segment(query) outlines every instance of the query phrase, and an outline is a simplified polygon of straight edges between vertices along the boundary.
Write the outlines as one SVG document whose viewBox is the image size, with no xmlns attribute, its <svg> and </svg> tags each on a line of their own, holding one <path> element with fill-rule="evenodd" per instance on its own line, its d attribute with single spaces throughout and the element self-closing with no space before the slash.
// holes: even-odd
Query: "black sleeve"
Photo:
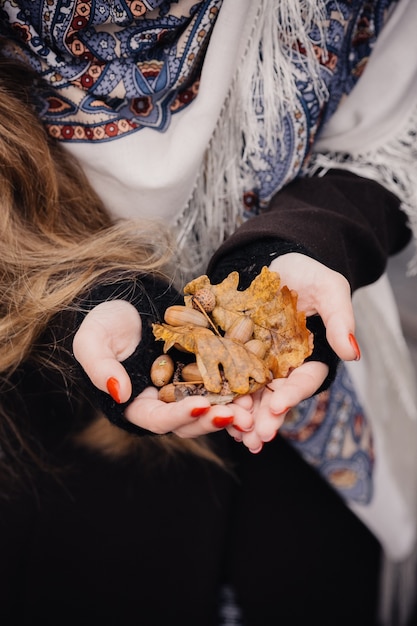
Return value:
<svg viewBox="0 0 417 626">
<path fill-rule="evenodd" d="M 227 262 L 227 256 L 231 254 L 241 257 L 252 250 L 253 245 L 265 248 L 265 254 L 257 255 L 258 265 L 269 265 L 268 260 L 277 255 L 274 249 L 277 240 L 287 243 L 281 254 L 287 251 L 304 252 L 346 277 L 353 291 L 360 287 L 375 282 L 385 270 L 388 257 L 404 248 L 411 238 L 406 216 L 400 209 L 400 201 L 396 196 L 376 182 L 342 170 L 332 170 L 322 177 L 300 178 L 290 183 L 273 197 L 267 211 L 245 222 L 217 251 L 209 266 L 208 272 L 217 272 L 216 266 Z"/>
</svg>

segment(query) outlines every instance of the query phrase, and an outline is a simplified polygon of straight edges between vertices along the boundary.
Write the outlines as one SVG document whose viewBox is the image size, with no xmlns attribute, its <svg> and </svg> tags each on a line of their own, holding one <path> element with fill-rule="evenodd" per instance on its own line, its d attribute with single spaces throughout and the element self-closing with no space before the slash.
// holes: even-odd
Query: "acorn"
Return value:
<svg viewBox="0 0 417 626">
<path fill-rule="evenodd" d="M 255 355 L 260 359 L 263 359 L 266 353 L 267 348 L 266 344 L 262 341 L 258 339 L 252 339 L 244 343 L 245 348 Z"/>
<path fill-rule="evenodd" d="M 241 343 L 245 343 L 251 339 L 254 331 L 254 324 L 251 318 L 243 315 L 235 320 L 227 330 L 225 333 L 225 338 L 232 339 Z"/>
<path fill-rule="evenodd" d="M 209 325 L 209 321 L 203 313 L 193 308 L 180 305 L 174 305 L 167 308 L 164 315 L 164 319 L 167 324 L 177 327 L 191 325 L 198 326 L 207 328 Z"/>
<path fill-rule="evenodd" d="M 168 384 L 163 386 L 159 389 L 158 394 L 158 399 L 161 401 L 168 403 L 174 402 L 176 401 L 175 384 L 171 383 Z"/>
<path fill-rule="evenodd" d="M 213 311 L 216 305 L 216 299 L 215 295 L 211 289 L 207 288 L 199 288 L 192 297 L 191 300 L 193 308 L 199 310 L 203 309 L 207 314 Z"/>
<path fill-rule="evenodd" d="M 168 354 L 164 354 L 157 357 L 153 363 L 150 370 L 150 375 L 152 383 L 157 387 L 162 387 L 170 382 L 174 373 L 174 368 L 175 368 L 173 360 Z"/>
<path fill-rule="evenodd" d="M 200 371 L 196 362 L 191 362 L 183 367 L 181 373 L 181 377 L 183 381 L 188 382 L 202 382 L 202 376 Z"/>
</svg>

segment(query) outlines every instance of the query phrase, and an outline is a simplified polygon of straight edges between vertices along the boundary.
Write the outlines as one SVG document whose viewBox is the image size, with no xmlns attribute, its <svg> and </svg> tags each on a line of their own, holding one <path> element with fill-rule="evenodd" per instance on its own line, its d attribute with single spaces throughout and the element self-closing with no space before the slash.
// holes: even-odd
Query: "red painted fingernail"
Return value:
<svg viewBox="0 0 417 626">
<path fill-rule="evenodd" d="M 273 412 L 274 415 L 278 417 L 279 416 L 280 416 L 284 414 L 290 410 L 290 407 L 285 407 L 285 408 L 277 413 L 275 412 Z"/>
<path fill-rule="evenodd" d="M 252 431 L 254 427 L 253 425 L 248 428 L 243 428 L 236 424 L 234 424 L 234 428 L 238 431 L 243 433 L 250 432 Z"/>
<path fill-rule="evenodd" d="M 214 417 L 212 420 L 212 424 L 217 428 L 223 428 L 233 423 L 234 416 L 229 416 L 231 417 Z"/>
<path fill-rule="evenodd" d="M 200 417 L 200 416 L 205 414 L 209 411 L 211 407 L 210 406 L 208 407 L 197 407 L 191 410 L 191 417 L 196 417 L 194 418 Z"/>
<path fill-rule="evenodd" d="M 348 338 L 351 345 L 354 350 L 356 356 L 355 360 L 357 360 L 358 361 L 361 357 L 361 352 L 359 346 L 355 337 L 352 333 L 350 333 Z"/>
<path fill-rule="evenodd" d="M 106 385 L 107 387 L 108 392 L 115 402 L 120 403 L 121 403 L 120 394 L 120 387 L 119 383 L 117 379 L 113 377 L 110 377 L 107 381 Z"/>
</svg>

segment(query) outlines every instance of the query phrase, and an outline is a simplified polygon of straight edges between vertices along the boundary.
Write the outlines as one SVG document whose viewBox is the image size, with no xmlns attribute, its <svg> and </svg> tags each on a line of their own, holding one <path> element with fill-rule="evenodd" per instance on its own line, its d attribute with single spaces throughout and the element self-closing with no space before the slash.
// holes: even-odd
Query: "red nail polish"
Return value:
<svg viewBox="0 0 417 626">
<path fill-rule="evenodd" d="M 212 424 L 217 428 L 223 428 L 233 423 L 234 416 L 229 416 L 231 417 L 214 417 L 212 420 Z"/>
<path fill-rule="evenodd" d="M 196 417 L 194 418 L 200 417 L 200 416 L 205 414 L 209 411 L 211 407 L 197 407 L 191 410 L 191 417 Z"/>
<path fill-rule="evenodd" d="M 359 346 L 355 337 L 352 333 L 350 333 L 348 338 L 351 345 L 354 350 L 356 356 L 355 360 L 357 360 L 358 361 L 361 357 L 361 352 Z"/>
<path fill-rule="evenodd" d="M 250 427 L 245 429 L 236 424 L 234 424 L 234 428 L 238 431 L 244 433 L 250 432 L 252 431 L 254 427 L 253 425 Z"/>
<path fill-rule="evenodd" d="M 275 411 L 273 414 L 278 417 L 283 415 L 290 410 L 290 407 L 285 407 L 284 409 L 277 413 Z"/>
<path fill-rule="evenodd" d="M 110 377 L 107 381 L 107 389 L 110 395 L 113 399 L 116 402 L 120 404 L 121 403 L 120 394 L 120 387 L 119 383 L 117 379 L 113 377 Z"/>
</svg>

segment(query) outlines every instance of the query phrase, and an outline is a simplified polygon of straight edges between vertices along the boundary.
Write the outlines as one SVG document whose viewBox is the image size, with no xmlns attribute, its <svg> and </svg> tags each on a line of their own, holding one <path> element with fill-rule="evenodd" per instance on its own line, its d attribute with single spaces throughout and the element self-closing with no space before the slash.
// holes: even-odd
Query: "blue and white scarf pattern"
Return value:
<svg viewBox="0 0 417 626">
<path fill-rule="evenodd" d="M 3 45 L 3 53 L 26 58 L 48 85 L 43 95 L 41 115 L 51 135 L 63 141 L 105 141 L 148 127 L 163 132 L 169 125 L 172 114 L 186 107 L 198 94 L 198 82 L 205 51 L 223 0 L 209 0 L 172 2 L 165 0 L 118 0 L 114 2 L 95 1 L 37 0 L 31 2 L 0 0 L 0 34 L 8 40 Z M 373 43 L 383 22 L 385 9 L 393 0 L 354 0 L 347 2 L 331 0 L 326 3 L 326 56 L 317 42 L 316 51 L 329 95 L 324 107 L 313 90 L 294 54 L 295 71 L 299 74 L 300 112 L 288 114 L 283 126 L 285 151 L 281 149 L 281 161 L 269 163 L 268 171 L 258 172 L 261 199 L 267 197 L 288 175 L 288 171 L 306 156 L 297 152 L 297 134 L 307 131 L 311 142 L 320 125 L 335 109 L 342 95 L 351 89 L 362 70 Z M 311 40 L 319 42 L 319 24 L 311 33 Z"/>
<path fill-rule="evenodd" d="M 198 90 L 198 81 L 202 61 L 222 0 L 206 0 L 194 3 L 178 3 L 159 0 L 121 0 L 114 2 L 51 1 L 37 0 L 29 3 L 4 0 L 0 3 L 1 11 L 0 33 L 8 37 L 7 54 L 23 54 L 50 88 L 44 95 L 42 117 L 52 136 L 62 141 L 105 141 L 148 126 L 163 132 L 168 127 L 172 113 L 182 109 L 194 99 Z"/>
</svg>

